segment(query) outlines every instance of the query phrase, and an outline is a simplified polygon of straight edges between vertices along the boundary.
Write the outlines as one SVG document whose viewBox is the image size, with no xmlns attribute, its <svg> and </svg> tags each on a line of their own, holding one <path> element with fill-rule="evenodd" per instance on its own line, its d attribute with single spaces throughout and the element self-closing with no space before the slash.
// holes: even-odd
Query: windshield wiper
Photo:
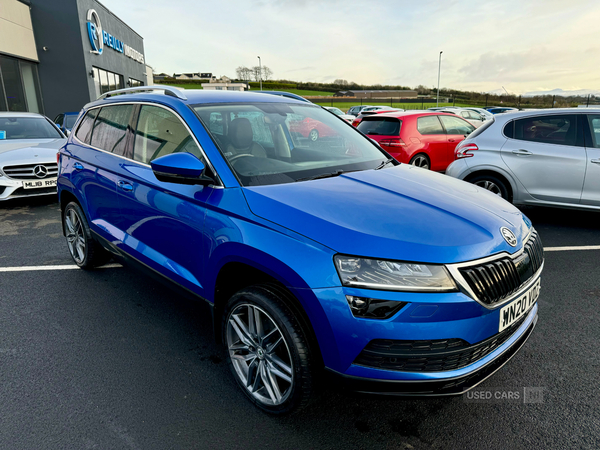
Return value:
<svg viewBox="0 0 600 450">
<path fill-rule="evenodd" d="M 325 178 L 335 177 L 347 172 L 340 170 L 339 170 L 334 172 L 328 173 L 324 173 L 308 177 L 300 178 L 296 180 L 296 182 L 301 181 L 307 181 Z"/>
<path fill-rule="evenodd" d="M 384 168 L 386 165 L 395 160 L 394 158 L 391 158 L 387 160 L 382 162 L 381 164 L 377 166 L 374 170 L 378 170 Z"/>
</svg>

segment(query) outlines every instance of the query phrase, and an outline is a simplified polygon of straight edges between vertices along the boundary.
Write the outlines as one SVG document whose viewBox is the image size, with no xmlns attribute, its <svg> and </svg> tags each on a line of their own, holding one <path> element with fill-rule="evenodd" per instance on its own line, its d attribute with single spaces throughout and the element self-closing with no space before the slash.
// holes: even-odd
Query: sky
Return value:
<svg viewBox="0 0 600 450">
<path fill-rule="evenodd" d="M 373 0 L 353 2 L 346 0 L 101 0 L 101 2 L 143 37 L 146 61 L 157 73 L 204 72 L 234 77 L 236 67 L 258 65 L 258 57 L 272 70 L 274 79 L 286 79 L 303 82 L 331 82 L 342 79 L 368 85 L 372 84 L 433 87 L 437 85 L 439 54 L 442 50 L 440 87 L 481 92 L 503 92 L 503 88 L 513 95 L 561 89 L 566 92 L 577 90 L 600 90 L 600 39 L 596 36 L 600 19 L 600 2 L 584 0 L 462 0 Z"/>
</svg>

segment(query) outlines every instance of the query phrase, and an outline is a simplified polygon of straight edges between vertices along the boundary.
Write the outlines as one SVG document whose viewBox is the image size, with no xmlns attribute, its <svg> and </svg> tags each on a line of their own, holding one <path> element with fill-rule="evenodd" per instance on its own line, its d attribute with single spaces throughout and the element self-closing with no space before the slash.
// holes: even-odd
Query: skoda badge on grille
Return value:
<svg viewBox="0 0 600 450">
<path fill-rule="evenodd" d="M 505 240 L 510 246 L 515 247 L 516 247 L 517 243 L 517 240 L 513 232 L 509 229 L 505 227 L 501 227 L 500 231 Z"/>
</svg>

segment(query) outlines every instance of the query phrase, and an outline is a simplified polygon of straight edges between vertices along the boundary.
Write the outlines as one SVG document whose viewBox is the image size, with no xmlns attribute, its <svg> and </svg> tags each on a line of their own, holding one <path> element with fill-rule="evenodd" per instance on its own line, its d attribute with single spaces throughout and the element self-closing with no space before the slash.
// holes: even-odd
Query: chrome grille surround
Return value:
<svg viewBox="0 0 600 450">
<path fill-rule="evenodd" d="M 495 309 L 513 300 L 524 292 L 539 278 L 544 264 L 543 247 L 537 232 L 532 228 L 529 234 L 525 239 L 523 247 L 512 255 L 505 252 L 478 260 L 455 264 L 451 264 L 446 266 L 463 293 L 469 296 L 488 309 Z"/>
<path fill-rule="evenodd" d="M 39 163 L 15 165 L 9 165 L 2 167 L 2 171 L 8 178 L 16 180 L 38 180 L 48 178 L 55 178 L 58 174 L 58 166 L 56 162 L 48 162 L 44 163 Z M 44 166 L 47 170 L 47 174 L 43 177 L 36 176 L 34 169 L 38 166 Z"/>
</svg>

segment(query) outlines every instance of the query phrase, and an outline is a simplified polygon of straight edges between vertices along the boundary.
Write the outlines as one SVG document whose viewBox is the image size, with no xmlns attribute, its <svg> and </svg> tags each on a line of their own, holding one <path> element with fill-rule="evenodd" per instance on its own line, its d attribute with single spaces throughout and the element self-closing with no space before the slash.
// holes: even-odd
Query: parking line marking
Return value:
<svg viewBox="0 0 600 450">
<path fill-rule="evenodd" d="M 569 251 L 590 250 L 600 250 L 600 245 L 595 245 L 597 246 L 575 246 L 553 247 L 545 247 L 544 250 L 545 252 L 560 251 Z"/>
<path fill-rule="evenodd" d="M 0 267 L 0 272 L 19 272 L 34 271 L 57 270 L 66 270 L 79 269 L 78 265 L 44 265 L 42 266 L 32 266 L 10 267 Z M 119 268 L 123 266 L 120 264 L 115 263 L 97 267 L 97 269 Z"/>
</svg>

